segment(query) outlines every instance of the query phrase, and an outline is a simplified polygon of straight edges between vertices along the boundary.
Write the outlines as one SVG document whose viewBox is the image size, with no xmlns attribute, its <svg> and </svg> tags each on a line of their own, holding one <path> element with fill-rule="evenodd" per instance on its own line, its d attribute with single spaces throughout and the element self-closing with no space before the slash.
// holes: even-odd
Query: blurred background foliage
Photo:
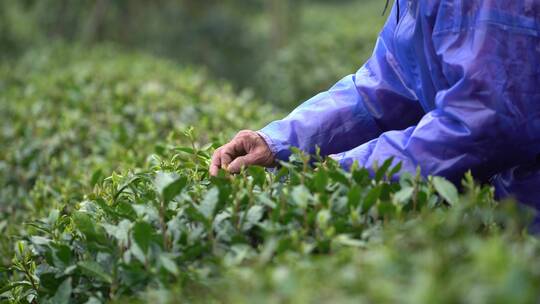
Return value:
<svg viewBox="0 0 540 304">
<path fill-rule="evenodd" d="M 340 78 L 357 70 L 369 56 L 377 35 L 385 19 L 381 14 L 384 4 L 382 0 L 274 0 L 270 1 L 256 0 L 161 0 L 153 1 L 131 0 L 127 1 L 111 0 L 77 1 L 63 0 L 0 0 L 0 61 L 12 61 L 28 50 L 55 43 L 79 44 L 85 46 L 111 42 L 122 48 L 140 50 L 185 64 L 204 66 L 213 77 L 226 79 L 238 89 L 252 89 L 258 97 L 287 109 L 291 108 L 320 91 L 325 90 Z"/>
</svg>

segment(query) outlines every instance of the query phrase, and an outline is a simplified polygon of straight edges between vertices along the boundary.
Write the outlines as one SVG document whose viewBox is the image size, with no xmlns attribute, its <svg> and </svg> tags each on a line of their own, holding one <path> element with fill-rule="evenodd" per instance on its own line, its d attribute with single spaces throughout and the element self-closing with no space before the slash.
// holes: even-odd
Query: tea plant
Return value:
<svg viewBox="0 0 540 304">
<path fill-rule="evenodd" d="M 195 124 L 202 132 L 197 135 L 200 144 L 228 138 L 241 128 L 263 126 L 263 120 L 274 116 L 274 110 L 255 101 L 247 94 L 235 94 L 228 84 L 209 79 L 203 72 L 187 67 L 179 67 L 170 62 L 138 54 L 121 52 L 112 47 L 102 47 L 88 50 L 78 47 L 55 46 L 30 52 L 19 61 L 7 66 L 0 67 L 0 167 L 0 232 L 9 235 L 21 235 L 20 223 L 48 213 L 51 207 L 59 207 L 67 202 L 75 204 L 92 191 L 95 184 L 113 171 L 141 167 L 150 153 L 159 153 L 166 144 L 189 144 L 182 131 Z M 12 237 L 0 239 L 0 265 L 8 265 L 14 246 Z M 3 277 L 0 273 L 0 284 Z"/>
<path fill-rule="evenodd" d="M 170 147 L 171 158 L 152 156 L 148 170 L 116 173 L 96 185 L 95 191 L 75 206 L 52 210 L 48 217 L 31 223 L 29 236 L 20 241 L 13 265 L 22 280 L 11 282 L 11 296 L 25 298 L 30 301 L 36 297 L 42 302 L 78 302 L 114 300 L 139 294 L 141 290 L 175 285 L 183 288 L 185 298 L 199 299 L 200 294 L 190 292 L 187 286 L 198 286 L 193 290 L 203 290 L 225 272 L 247 265 L 264 266 L 286 257 L 333 256 L 349 249 L 379 251 L 383 225 L 413 225 L 424 213 L 442 212 L 450 218 L 453 212 L 446 212 L 450 205 L 461 203 L 454 185 L 438 177 L 425 182 L 418 177 L 404 175 L 398 184 L 390 182 L 392 176 L 399 171 L 399 167 L 390 168 L 390 160 L 380 167 L 372 180 L 366 169 L 354 169 L 351 173 L 343 171 L 333 161 L 320 161 L 313 170 L 308 167 L 308 156 L 296 154 L 297 164 L 284 163 L 276 173 L 268 173 L 262 168 L 249 168 L 238 176 L 230 176 L 223 172 L 216 178 L 209 178 L 207 172 L 211 147 L 199 149 L 194 145 L 190 147 Z M 456 217 L 457 225 L 447 227 L 458 231 L 439 232 L 433 228 L 433 233 L 465 234 L 489 233 L 508 226 L 503 218 L 487 218 L 479 220 L 474 217 L 470 224 Z M 471 205 L 456 208 L 471 208 L 455 216 L 463 216 L 476 210 L 495 208 L 490 188 L 477 188 L 469 176 L 467 182 Z"/>
</svg>

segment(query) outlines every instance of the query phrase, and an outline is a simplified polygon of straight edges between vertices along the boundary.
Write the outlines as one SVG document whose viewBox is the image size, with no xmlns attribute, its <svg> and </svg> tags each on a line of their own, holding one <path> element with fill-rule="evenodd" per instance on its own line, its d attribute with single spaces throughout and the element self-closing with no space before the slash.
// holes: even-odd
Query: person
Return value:
<svg viewBox="0 0 540 304">
<path fill-rule="evenodd" d="M 434 175 L 442 176 L 457 184 L 469 169 L 478 180 L 494 184 L 498 198 L 512 196 L 526 203 L 540 208 L 540 1 L 532 0 L 398 0 L 399 10 L 395 3 L 391 13 L 378 38 L 372 57 L 355 74 L 345 77 L 326 92 L 319 94 L 298 107 L 284 119 L 273 122 L 259 131 L 242 131 L 230 142 L 216 150 L 211 160 L 210 173 L 215 176 L 221 167 L 237 173 L 242 167 L 252 165 L 273 166 L 276 160 L 287 160 L 291 154 L 290 147 L 296 147 L 308 153 L 314 153 L 319 146 L 321 155 L 334 157 L 346 170 L 356 161 L 361 167 L 372 168 L 374 164 L 393 158 L 394 163 L 402 162 L 402 172 L 415 172 L 418 166 L 423 176 Z"/>
</svg>

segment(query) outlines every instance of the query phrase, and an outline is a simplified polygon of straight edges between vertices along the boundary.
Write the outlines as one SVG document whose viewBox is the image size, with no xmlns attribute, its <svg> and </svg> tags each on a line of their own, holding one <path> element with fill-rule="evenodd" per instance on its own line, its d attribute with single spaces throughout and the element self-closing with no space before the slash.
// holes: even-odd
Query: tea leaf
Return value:
<svg viewBox="0 0 540 304">
<path fill-rule="evenodd" d="M 455 204 L 459 203 L 459 195 L 457 190 L 455 186 L 451 183 L 445 179 L 441 177 L 433 177 L 433 185 L 438 193 L 451 205 L 455 205 Z"/>
<path fill-rule="evenodd" d="M 72 282 L 71 278 L 68 278 L 62 282 L 58 288 L 54 296 L 51 300 L 52 303 L 65 304 L 71 303 L 70 299 L 72 291 L 72 285 L 71 287 Z"/>
<path fill-rule="evenodd" d="M 174 261 L 165 254 L 161 254 L 160 256 L 160 260 L 161 264 L 167 271 L 176 276 L 179 274 L 179 270 L 177 266 Z"/>
<path fill-rule="evenodd" d="M 77 263 L 78 268 L 84 273 L 89 276 L 100 281 L 107 283 L 112 283 L 112 278 L 110 274 L 106 273 L 104 269 L 97 262 L 91 261 L 81 261 Z"/>
<path fill-rule="evenodd" d="M 204 215 L 205 219 L 210 219 L 214 216 L 214 212 L 215 212 L 219 197 L 219 191 L 217 187 L 212 187 L 206 194 L 204 198 L 198 207 L 199 212 Z"/>
<path fill-rule="evenodd" d="M 154 229 L 149 223 L 140 221 L 135 223 L 132 230 L 133 239 L 141 249 L 145 255 L 147 254 L 153 239 Z"/>
<path fill-rule="evenodd" d="M 169 202 L 180 193 L 184 189 L 188 182 L 187 177 L 181 177 L 173 181 L 164 187 L 162 191 L 163 200 L 167 203 Z"/>
</svg>

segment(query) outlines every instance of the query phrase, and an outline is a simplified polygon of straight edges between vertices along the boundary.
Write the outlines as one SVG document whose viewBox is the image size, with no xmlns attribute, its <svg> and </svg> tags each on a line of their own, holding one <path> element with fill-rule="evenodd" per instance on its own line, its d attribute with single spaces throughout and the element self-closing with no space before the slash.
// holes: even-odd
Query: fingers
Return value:
<svg viewBox="0 0 540 304">
<path fill-rule="evenodd" d="M 236 157 L 244 155 L 247 153 L 244 144 L 244 138 L 240 132 L 232 141 L 216 150 L 213 155 L 212 158 L 209 171 L 212 176 L 217 176 L 220 168 L 227 170 L 229 165 Z"/>
<path fill-rule="evenodd" d="M 242 156 L 237 158 L 233 161 L 230 164 L 227 169 L 230 173 L 234 173 L 235 174 L 240 172 L 243 167 L 247 167 L 251 165 L 256 165 L 257 163 L 257 156 L 252 154 L 247 154 L 249 155 Z"/>
<path fill-rule="evenodd" d="M 238 140 L 234 140 L 224 146 L 221 152 L 220 156 L 221 168 L 228 170 L 229 165 L 234 159 L 238 157 L 246 154 L 246 152 L 244 151 L 242 142 Z"/>
<path fill-rule="evenodd" d="M 221 166 L 221 153 L 222 149 L 220 148 L 218 148 L 214 153 L 212 157 L 209 171 L 211 176 L 217 176 L 220 168 Z"/>
<path fill-rule="evenodd" d="M 252 131 L 245 130 L 238 133 L 231 142 L 217 149 L 213 154 L 209 170 L 211 175 L 214 176 L 218 175 L 219 169 L 222 168 L 232 173 L 239 173 L 242 167 L 246 167 L 252 165 L 271 165 L 272 163 L 273 155 L 260 135 Z"/>
</svg>

